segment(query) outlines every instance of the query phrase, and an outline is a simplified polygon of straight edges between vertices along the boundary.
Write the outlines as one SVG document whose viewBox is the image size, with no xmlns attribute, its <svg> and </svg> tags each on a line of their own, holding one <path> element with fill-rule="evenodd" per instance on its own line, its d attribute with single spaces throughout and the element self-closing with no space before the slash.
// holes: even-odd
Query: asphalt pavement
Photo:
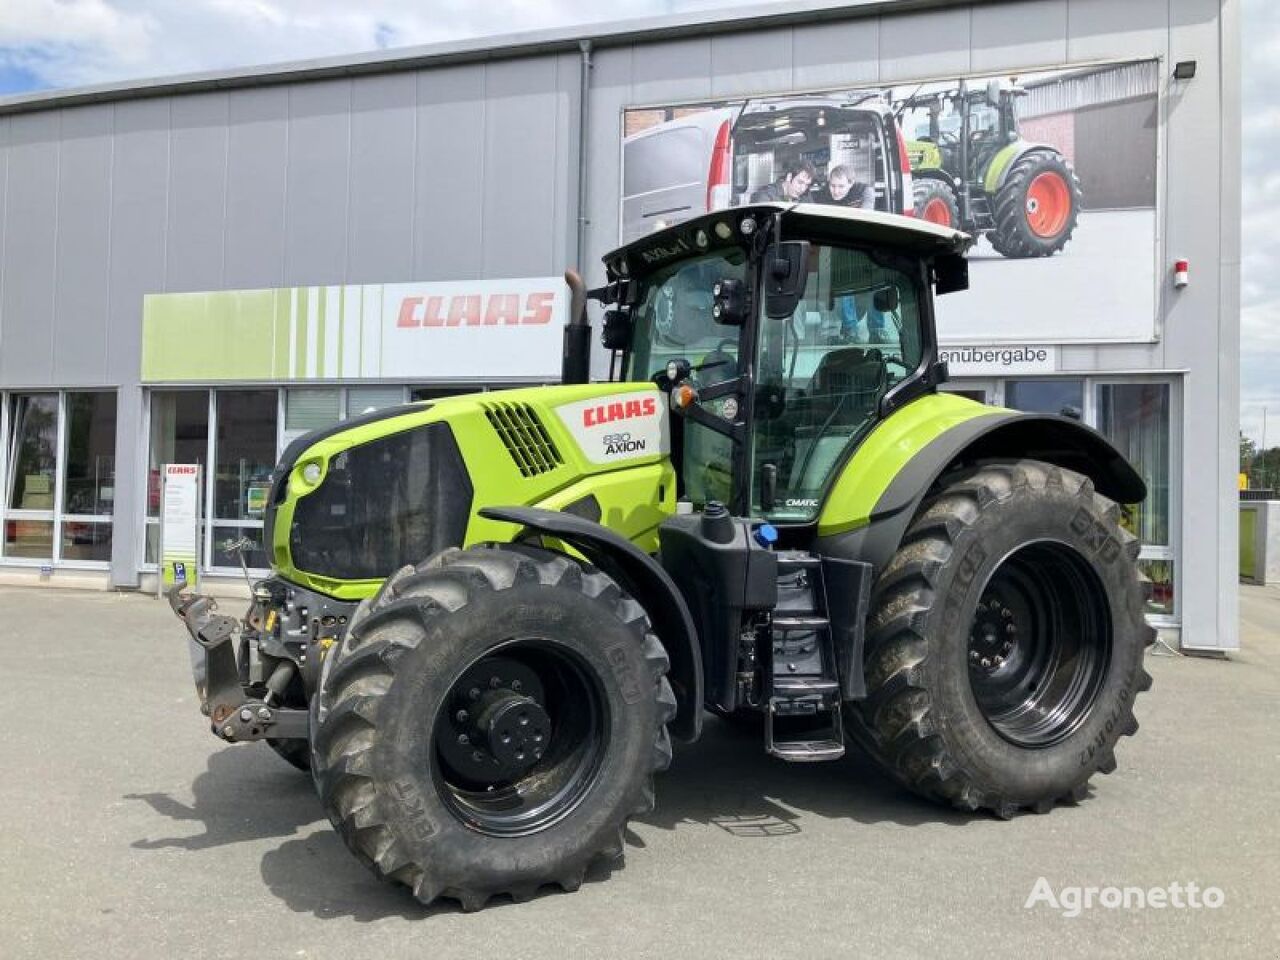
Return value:
<svg viewBox="0 0 1280 960">
<path fill-rule="evenodd" d="M 710 719 L 703 741 L 677 751 L 674 766 L 659 782 L 657 811 L 631 826 L 624 866 L 594 873 L 576 894 L 546 891 L 528 904 L 496 902 L 480 913 L 464 914 L 452 903 L 424 909 L 402 889 L 376 881 L 348 854 L 321 814 L 309 781 L 261 745 L 226 746 L 210 737 L 196 707 L 181 628 L 162 602 L 136 595 L 0 588 L 0 669 L 5 725 L 0 741 L 0 958 L 404 957 L 466 958 L 889 957 L 1275 957 L 1280 943 L 1280 813 L 1280 588 L 1241 587 L 1244 649 L 1227 660 L 1150 657 L 1155 687 L 1139 701 L 1140 733 L 1120 745 L 1118 772 L 1099 779 L 1083 804 L 1005 821 L 950 812 L 913 797 L 882 778 L 857 754 L 835 764 L 789 765 L 765 757 L 757 740 Z M 1222 890 L 1220 907 L 1066 910 L 1070 887 L 1167 887 L 1174 883 Z M 1061 904 L 1025 906 L 1042 876 Z"/>
</svg>

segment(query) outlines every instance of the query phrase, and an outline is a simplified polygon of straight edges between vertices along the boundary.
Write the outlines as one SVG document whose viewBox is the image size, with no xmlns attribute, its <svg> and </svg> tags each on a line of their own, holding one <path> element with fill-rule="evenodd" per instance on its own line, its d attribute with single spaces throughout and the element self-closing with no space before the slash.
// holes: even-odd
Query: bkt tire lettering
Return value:
<svg viewBox="0 0 1280 960">
<path fill-rule="evenodd" d="M 1073 517 L 1069 525 L 1072 531 L 1083 538 L 1087 547 L 1101 560 L 1106 563 L 1111 563 L 1119 556 L 1121 549 L 1119 542 L 1108 533 L 1107 529 L 1094 518 L 1083 506 Z"/>
</svg>

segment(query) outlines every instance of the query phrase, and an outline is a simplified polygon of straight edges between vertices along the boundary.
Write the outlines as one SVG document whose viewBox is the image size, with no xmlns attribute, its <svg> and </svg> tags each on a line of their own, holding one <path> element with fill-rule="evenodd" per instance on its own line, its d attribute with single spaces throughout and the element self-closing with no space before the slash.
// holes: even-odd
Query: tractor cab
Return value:
<svg viewBox="0 0 1280 960">
<path fill-rule="evenodd" d="M 672 457 L 679 480 L 679 495 L 697 510 L 712 502 L 724 503 L 736 514 L 789 525 L 813 522 L 838 471 L 857 444 L 881 419 L 910 399 L 933 390 L 944 374 L 937 363 L 931 287 L 937 277 L 948 290 L 964 286 L 964 234 L 894 216 L 826 206 L 770 204 L 735 209 L 698 219 L 651 242 L 637 242 L 606 258 L 611 283 L 595 294 L 614 305 L 605 318 L 604 344 L 616 353 L 614 369 L 626 381 L 652 381 L 669 395 L 673 418 Z"/>
</svg>

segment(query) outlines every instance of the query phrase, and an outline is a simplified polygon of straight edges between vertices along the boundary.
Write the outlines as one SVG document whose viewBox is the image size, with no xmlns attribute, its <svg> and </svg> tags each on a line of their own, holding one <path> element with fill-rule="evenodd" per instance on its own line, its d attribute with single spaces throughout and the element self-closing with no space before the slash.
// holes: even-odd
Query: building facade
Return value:
<svg viewBox="0 0 1280 960">
<path fill-rule="evenodd" d="M 973 288 L 939 313 L 954 389 L 1005 406 L 1073 413 L 1108 434 L 1138 465 L 1153 493 L 1133 522 L 1143 541 L 1143 566 L 1156 584 L 1149 614 L 1189 649 L 1226 650 L 1238 646 L 1235 592 L 1240 184 L 1239 10 L 1235 0 L 1019 0 L 1011 2 L 867 0 L 842 4 L 802 3 L 453 44 L 344 59 L 0 99 L 0 581 L 143 588 L 155 574 L 159 471 L 166 462 L 201 463 L 206 471 L 201 565 L 212 578 L 239 574 L 222 541 L 261 536 L 262 480 L 296 433 L 383 405 L 444 393 L 554 380 L 564 302 L 556 277 L 578 263 L 597 281 L 601 255 L 621 242 L 630 203 L 666 189 L 636 159 L 643 130 L 698 115 L 714 139 L 716 109 L 739 119 L 723 182 L 694 155 L 696 203 L 734 203 L 733 190 L 778 178 L 786 152 L 765 152 L 741 118 L 784 102 L 842 112 L 849 126 L 814 154 L 820 179 L 841 164 L 870 181 L 881 209 L 912 202 L 886 188 L 893 143 L 877 146 L 859 131 L 873 113 L 895 115 L 912 144 L 994 137 L 999 90 L 1017 96 L 1017 137 L 1051 146 L 1076 172 L 1083 198 L 1076 234 L 1061 252 L 1033 261 L 1001 258 L 998 236 L 981 239 L 972 256 Z M 450 345 L 402 349 L 395 330 L 436 325 L 453 330 Z M 1176 284 L 1175 261 L 1189 264 L 1187 285 Z M 928 173 L 912 159 L 917 186 Z"/>
</svg>

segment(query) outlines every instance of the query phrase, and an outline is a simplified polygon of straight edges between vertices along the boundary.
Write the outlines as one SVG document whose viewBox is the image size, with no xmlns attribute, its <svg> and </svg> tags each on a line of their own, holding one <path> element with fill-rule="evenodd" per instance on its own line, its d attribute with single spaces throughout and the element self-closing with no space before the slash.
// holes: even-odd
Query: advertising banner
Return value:
<svg viewBox="0 0 1280 960">
<path fill-rule="evenodd" d="M 161 589 L 167 589 L 176 585 L 185 585 L 193 589 L 197 584 L 200 504 L 200 487 L 201 467 L 195 464 L 164 464 L 161 509 Z"/>
<path fill-rule="evenodd" d="M 620 223 L 624 242 L 703 213 L 764 201 L 816 202 L 905 214 L 961 229 L 977 238 L 969 254 L 971 289 L 938 300 L 939 337 L 944 343 L 1000 345 L 1153 340 L 1155 336 L 1158 74 L 1155 60 L 1022 74 L 944 79 L 928 82 L 723 101 L 705 104 L 638 107 L 624 110 Z"/>
<path fill-rule="evenodd" d="M 567 294 L 562 277 L 467 281 L 353 285 L 149 295 L 144 300 L 142 360 L 143 382 L 239 381 L 301 381 L 350 378 L 427 379 L 555 378 L 559 376 Z"/>
</svg>

